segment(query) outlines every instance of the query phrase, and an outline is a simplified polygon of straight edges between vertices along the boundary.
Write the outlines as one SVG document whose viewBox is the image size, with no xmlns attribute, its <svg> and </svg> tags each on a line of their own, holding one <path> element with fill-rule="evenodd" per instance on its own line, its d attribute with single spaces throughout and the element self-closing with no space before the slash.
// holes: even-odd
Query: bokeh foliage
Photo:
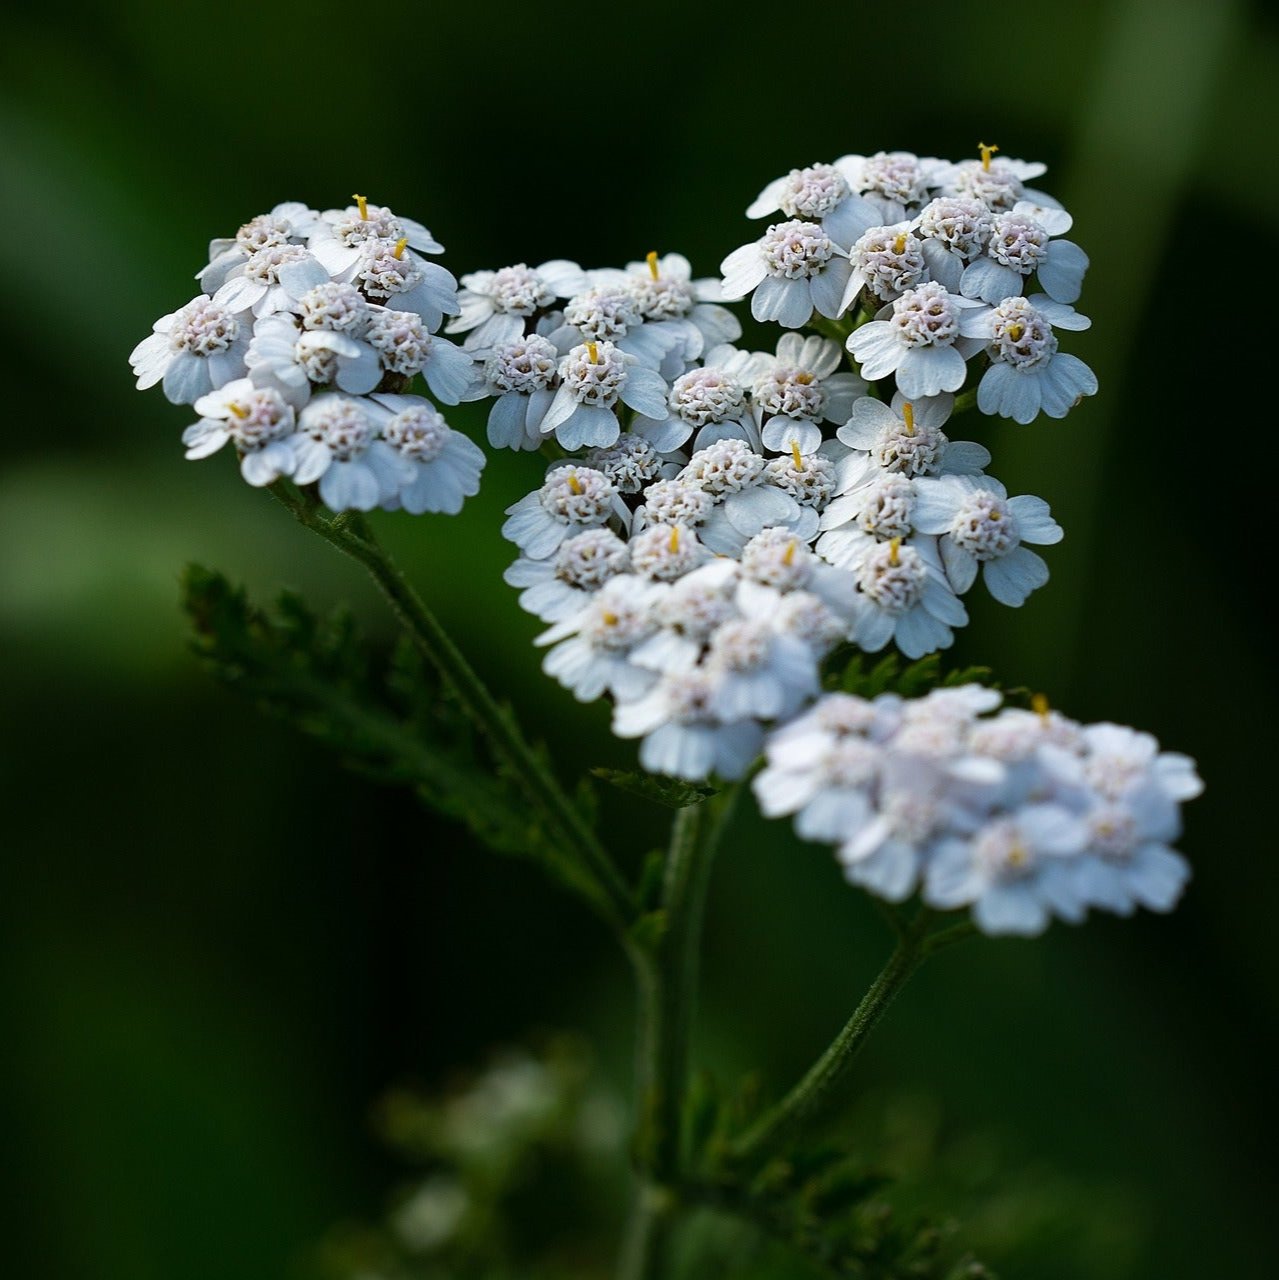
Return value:
<svg viewBox="0 0 1279 1280">
<path fill-rule="evenodd" d="M 342 772 L 335 758 L 211 684 L 187 649 L 177 578 L 188 560 L 215 565 L 265 599 L 287 584 L 323 608 L 342 600 L 389 645 L 391 629 L 371 586 L 219 461 L 186 465 L 176 442 L 185 413 L 132 390 L 124 358 L 156 317 L 186 300 L 206 241 L 285 197 L 336 205 L 357 189 L 423 219 L 444 242 L 454 271 L 564 255 L 601 265 L 679 247 L 706 273 L 749 233 L 740 211 L 765 181 L 793 165 L 887 146 L 957 156 L 993 137 L 1009 154 L 1043 158 L 1094 262 L 1081 304 L 1095 326 L 1072 346 L 1099 371 L 1103 391 L 1060 423 L 981 428 L 1011 489 L 1043 493 L 1067 530 L 1048 587 L 1016 614 L 979 604 L 954 660 L 991 664 L 1006 682 L 1044 689 L 1069 714 L 1134 722 L 1198 757 L 1209 791 L 1187 813 L 1195 882 L 1176 916 L 1055 929 L 1040 943 L 983 943 L 948 955 L 919 978 L 866 1055 L 850 1132 L 928 1177 L 929 1208 L 961 1207 L 972 1242 L 1008 1275 L 1134 1280 L 1266 1275 L 1274 1183 L 1272 1069 L 1258 1046 L 1276 1029 L 1274 826 L 1264 799 L 1276 694 L 1265 602 L 1268 334 L 1252 305 L 1279 218 L 1279 28 L 1272 13 L 1236 0 L 1093 0 L 958 20 L 944 6 L 714 9 L 662 3 L 595 10 L 471 5 L 382 14 L 324 2 L 271 9 L 237 0 L 210 9 L 127 2 L 9 13 L 0 40 L 0 172 L 7 420 L 0 484 L 0 597 L 6 834 L 0 899 L 1 1097 L 19 1211 L 4 1236 L 5 1266 L 80 1280 L 209 1280 L 301 1271 L 331 1221 L 377 1214 L 393 1174 L 366 1121 L 375 1097 L 406 1074 L 431 1083 L 545 1027 L 589 1030 L 605 1080 L 626 1087 L 631 1012 L 625 974 L 597 925 L 520 863 L 494 859 L 410 798 Z M 713 885 L 701 1057 L 715 1072 L 786 1082 L 833 1032 L 881 957 L 882 933 L 826 855 L 743 813 L 733 828 Z M 501 584 L 500 510 L 535 483 L 532 460 L 502 457 L 459 519 L 380 517 L 376 527 L 471 653 L 574 769 L 631 766 L 633 747 L 609 739 L 602 707 L 580 708 L 538 674 L 531 621 Z M 617 793 L 605 805 L 632 866 L 660 835 L 652 806 Z"/>
</svg>

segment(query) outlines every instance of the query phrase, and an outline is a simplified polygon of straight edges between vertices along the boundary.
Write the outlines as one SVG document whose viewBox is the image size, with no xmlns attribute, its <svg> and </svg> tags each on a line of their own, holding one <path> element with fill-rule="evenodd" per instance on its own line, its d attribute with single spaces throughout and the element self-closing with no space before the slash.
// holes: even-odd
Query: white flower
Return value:
<svg viewBox="0 0 1279 1280">
<path fill-rule="evenodd" d="M 586 530 L 563 541 L 551 558 L 536 560 L 523 556 L 505 570 L 504 579 L 509 585 L 523 589 L 519 599 L 520 606 L 546 622 L 556 622 L 581 613 L 591 597 L 611 578 L 627 570 L 629 561 L 628 546 L 612 530 L 597 527 Z"/>
<path fill-rule="evenodd" d="M 836 463 L 819 454 L 802 455 L 797 447 L 792 452 L 770 460 L 765 468 L 764 477 L 767 483 L 780 489 L 802 506 L 810 508 L 819 513 L 823 511 L 834 493 L 837 485 Z"/>
<path fill-rule="evenodd" d="M 902 294 L 881 315 L 888 316 L 863 325 L 849 336 L 846 346 L 861 366 L 861 377 L 872 382 L 893 373 L 903 395 L 912 400 L 958 390 L 966 377 L 965 359 L 980 347 L 976 340 L 960 337 L 962 311 L 981 305 L 978 301 L 950 293 L 943 285 L 931 281 Z"/>
<path fill-rule="evenodd" d="M 232 311 L 202 294 L 178 310 L 154 322 L 153 333 L 134 348 L 129 359 L 140 391 L 162 382 L 166 399 L 175 404 L 191 404 L 212 390 L 243 376 L 250 335 L 249 329 Z"/>
<path fill-rule="evenodd" d="M 1045 292 L 1054 300 L 1063 303 L 1073 303 L 1080 295 L 1083 277 L 1089 264 L 1088 256 L 1073 242 L 1050 238 L 1050 233 L 1040 220 L 1031 214 L 1028 206 L 1019 203 L 1013 211 L 993 214 L 986 256 L 976 258 L 963 271 L 959 285 L 964 296 L 979 298 L 993 305 L 1022 292 L 1026 279 L 1034 273 Z M 1060 216 L 1069 225 L 1068 214 Z"/>
<path fill-rule="evenodd" d="M 637 664 L 663 674 L 677 674 L 691 670 L 697 663 L 709 639 L 722 625 L 739 616 L 734 596 L 739 579 L 739 565 L 729 559 L 716 559 L 680 577 L 656 603 L 656 615 L 660 629 L 634 650 L 630 659 Z"/>
<path fill-rule="evenodd" d="M 233 238 L 214 239 L 209 245 L 209 262 L 196 276 L 205 292 L 213 293 L 225 282 L 231 270 L 244 264 L 251 254 L 266 248 L 305 241 L 320 219 L 320 214 L 299 202 L 287 202 L 277 205 L 268 213 L 254 217 L 240 227 Z"/>
<path fill-rule="evenodd" d="M 679 463 L 670 456 L 660 453 L 645 437 L 629 432 L 621 435 L 612 445 L 592 450 L 585 458 L 585 464 L 602 472 L 617 486 L 619 493 L 639 494 L 657 479 L 673 477 L 679 469 Z"/>
<path fill-rule="evenodd" d="M 951 441 L 940 428 L 950 416 L 954 397 L 947 395 L 910 401 L 897 392 L 891 407 L 869 397 L 855 402 L 849 421 L 836 432 L 838 441 L 854 452 L 839 463 L 839 493 L 846 493 L 860 485 L 870 483 L 880 472 L 891 472 L 913 477 L 949 474 L 978 474 L 990 461 L 989 451 L 975 442 Z"/>
<path fill-rule="evenodd" d="M 715 505 L 716 496 L 691 479 L 677 476 L 653 482 L 644 492 L 644 504 L 636 514 L 636 528 L 653 524 L 692 526 L 699 525 L 709 517 Z"/>
<path fill-rule="evenodd" d="M 877 542 L 908 539 L 913 531 L 912 519 L 916 496 L 915 484 L 907 476 L 891 471 L 882 471 L 868 483 L 831 502 L 822 515 L 821 526 L 823 530 L 816 545 L 816 552 L 832 565 L 854 569 Z"/>
<path fill-rule="evenodd" d="M 770 182 L 745 212 L 748 218 L 760 218 L 779 210 L 791 218 L 820 219 L 832 212 L 846 199 L 851 190 L 846 179 L 836 166 L 826 164 L 817 164 L 801 169 L 792 169 L 788 175 Z"/>
<path fill-rule="evenodd" d="M 762 727 L 752 718 L 724 724 L 714 707 L 723 672 L 700 667 L 663 678 L 646 696 L 635 701 L 619 703 L 614 712 L 613 731 L 621 737 L 643 737 L 639 762 L 649 771 L 695 781 L 717 774 L 730 780 L 743 777 L 758 754 L 763 736 Z"/>
<path fill-rule="evenodd" d="M 517 544 L 526 555 L 534 559 L 543 559 L 553 554 L 563 541 L 584 529 L 603 525 L 615 518 L 627 519 L 626 508 L 621 504 L 616 487 L 604 474 L 587 467 L 565 464 L 552 469 L 542 487 L 519 501 L 507 509 L 508 519 L 502 527 L 502 535 Z"/>
<path fill-rule="evenodd" d="M 543 669 L 576 695 L 578 701 L 592 701 L 608 691 L 623 703 L 643 696 L 657 680 L 653 673 L 629 662 L 630 650 L 655 630 L 654 607 L 666 586 L 623 573 L 609 579 L 577 615 L 567 617 L 539 636 L 536 644 L 552 646 L 543 663 Z"/>
<path fill-rule="evenodd" d="M 246 358 L 246 364 L 255 382 L 274 387 L 289 397 L 304 403 L 311 385 L 336 385 L 340 390 L 355 395 L 363 395 L 373 390 L 382 379 L 382 371 L 376 351 L 347 333 L 318 329 L 299 331 L 296 318 L 287 313 L 277 313 L 258 320 Z"/>
<path fill-rule="evenodd" d="M 930 187 L 936 185 L 940 162 L 930 158 L 922 159 L 909 152 L 880 152 L 871 156 L 845 155 L 835 162 L 854 192 L 879 212 L 879 224 L 901 221 L 909 206 L 921 203 Z"/>
<path fill-rule="evenodd" d="M 1047 169 L 1043 163 L 1004 158 L 992 159 L 997 147 L 983 147 L 983 158 L 940 166 L 935 176 L 941 195 L 977 199 L 993 211 L 1008 210 L 1027 198 L 1045 207 L 1056 207 L 1056 203 L 1050 196 L 1025 188 L 1024 181 L 1040 176 Z"/>
<path fill-rule="evenodd" d="M 551 260 L 532 269 L 522 262 L 499 270 L 472 273 L 461 278 L 462 289 L 458 297 L 460 312 L 447 326 L 448 333 L 468 333 L 462 345 L 466 351 L 485 352 L 495 347 L 517 342 L 524 337 L 526 324 L 531 318 L 551 308 L 557 299 L 567 299 L 589 287 L 587 275 L 578 264 L 565 260 Z"/>
<path fill-rule="evenodd" d="M 1054 326 L 1075 331 L 1087 329 L 1092 322 L 1066 304 L 1053 301 L 1041 293 L 1028 298 L 1009 297 L 992 309 L 966 315 L 960 325 L 965 336 L 987 340 L 991 362 L 978 387 L 979 410 L 1029 424 L 1040 412 L 1060 419 L 1084 396 L 1095 394 L 1098 382 L 1089 367 L 1073 355 L 1059 352 Z"/>
<path fill-rule="evenodd" d="M 1189 864 L 1168 845 L 1180 835 L 1181 823 L 1177 806 L 1151 786 L 1112 800 L 1098 797 L 1083 815 L 1088 841 L 1085 855 L 1076 868 L 1075 888 L 1088 904 L 1128 916 L 1139 906 L 1166 913 L 1176 904 L 1190 876 Z"/>
<path fill-rule="evenodd" d="M 368 203 L 363 197 L 355 197 L 358 204 L 341 210 L 328 210 L 321 215 L 310 232 L 309 247 L 334 278 L 349 278 L 370 245 L 376 242 L 388 242 L 392 247 L 402 240 L 405 246 L 423 253 L 439 254 L 444 249 L 419 222 L 395 216 L 390 209 Z"/>
<path fill-rule="evenodd" d="M 761 321 L 775 320 L 786 328 L 797 329 L 808 322 L 814 310 L 833 319 L 840 314 L 841 302 L 851 269 L 847 258 L 817 224 L 795 220 L 772 225 L 761 239 L 736 250 L 722 261 L 723 295 L 728 300 L 743 298 L 753 292 L 751 307 L 754 318 Z"/>
<path fill-rule="evenodd" d="M 1087 843 L 1087 830 L 1078 817 L 1057 805 L 1030 805 L 1008 815 L 995 816 L 968 838 L 950 838 L 939 842 L 927 871 L 923 897 L 929 905 L 944 909 L 972 904 L 974 921 L 986 933 L 1032 935 L 1042 932 L 1053 915 L 1074 923 L 1082 920 L 1086 909 L 1077 887 L 1077 859 Z"/>
<path fill-rule="evenodd" d="M 896 539 L 872 547 L 854 569 L 859 592 L 852 640 L 867 652 L 876 652 L 894 640 L 905 656 L 916 659 L 953 643 L 952 627 L 967 623 L 966 611 L 949 586 L 932 540 L 924 538 L 906 546 Z"/>
<path fill-rule="evenodd" d="M 913 518 L 915 528 L 923 533 L 941 535 L 940 554 L 950 584 L 959 595 L 969 590 L 980 568 L 992 597 L 1015 608 L 1023 604 L 1031 591 L 1047 582 L 1049 574 L 1044 559 L 1021 544 L 1047 545 L 1060 541 L 1064 533 L 1051 516 L 1048 505 L 1043 499 L 1025 494 L 1008 500 L 1004 486 L 991 476 L 961 477 L 956 476 L 917 481 Z"/>
<path fill-rule="evenodd" d="M 292 477 L 301 486 L 318 480 L 321 500 L 333 511 L 352 510 L 368 511 L 393 498 L 414 475 L 413 466 L 389 444 L 378 437 L 376 410 L 367 402 L 336 393 L 325 393 L 311 400 L 298 416 L 299 433 L 292 438 L 297 464 Z"/>
<path fill-rule="evenodd" d="M 329 281 L 329 273 L 318 260 L 301 245 L 287 243 L 266 247 L 253 253 L 241 264 L 230 271 L 214 296 L 215 303 L 235 312 L 250 310 L 258 317 L 295 309 L 299 299 L 311 289 Z"/>
<path fill-rule="evenodd" d="M 767 463 L 765 459 L 739 440 L 726 439 L 697 452 L 675 480 L 697 486 L 716 500 L 711 512 L 702 519 L 699 535 L 703 543 L 716 553 L 737 556 L 750 538 L 768 526 L 806 526 L 800 531 L 805 542 L 816 529 L 817 517 L 811 508 L 803 508 L 784 490 L 762 482 Z"/>
<path fill-rule="evenodd" d="M 943 196 L 933 200 L 922 209 L 914 225 L 915 233 L 921 238 L 920 250 L 932 279 L 942 284 L 952 293 L 958 293 L 965 265 L 985 253 L 991 234 L 991 211 L 980 199 L 951 196 Z"/>
<path fill-rule="evenodd" d="M 668 581 L 681 578 L 711 558 L 711 554 L 700 542 L 692 530 L 680 525 L 653 524 L 634 536 L 629 544 L 631 570 L 638 575 L 649 580 Z"/>
<path fill-rule="evenodd" d="M 433 333 L 438 330 L 445 315 L 456 315 L 459 309 L 456 279 L 445 268 L 418 258 L 405 250 L 405 240 L 394 241 L 375 239 L 364 244 L 355 262 L 351 279 L 369 300 L 397 310 L 412 311 L 421 316 L 428 330 Z"/>
<path fill-rule="evenodd" d="M 653 251 L 643 263 L 627 263 L 625 283 L 636 299 L 644 322 L 663 326 L 678 336 L 684 361 L 698 360 L 708 350 L 719 345 L 736 341 L 741 336 L 741 325 L 734 314 L 718 304 L 722 297 L 721 282 L 716 278 L 693 279 L 691 263 L 682 255 L 674 253 L 660 256 Z"/>
<path fill-rule="evenodd" d="M 667 403 L 669 414 L 663 419 L 644 417 L 635 423 L 635 430 L 666 453 L 679 448 L 698 430 L 698 442 L 712 443 L 702 438 L 711 427 L 715 439 L 735 438 L 747 442 L 758 442 L 759 436 L 755 413 L 748 399 L 748 390 L 739 373 L 727 366 L 709 363 L 704 367 L 693 368 L 672 381 Z"/>
<path fill-rule="evenodd" d="M 570 299 L 563 311 L 563 323 L 548 335 L 562 353 L 585 343 L 611 344 L 622 352 L 654 370 L 667 371 L 667 357 L 675 353 L 674 367 L 677 372 L 684 368 L 682 349 L 684 334 L 658 324 L 645 324 L 641 300 L 625 273 L 596 273 L 597 283 Z"/>
<path fill-rule="evenodd" d="M 408 379 L 421 372 L 432 394 L 445 405 L 456 405 L 468 396 L 472 381 L 473 362 L 467 354 L 446 339 L 428 334 L 419 314 L 374 307 L 363 341 L 374 350 L 383 370 Z"/>
<path fill-rule="evenodd" d="M 723 722 L 752 718 L 772 720 L 788 716 L 818 691 L 818 667 L 811 649 L 795 635 L 775 630 L 768 620 L 744 618 L 725 622 L 711 636 L 706 668 L 717 676 L 710 707 Z"/>
<path fill-rule="evenodd" d="M 352 284 L 330 281 L 313 287 L 297 299 L 296 313 L 303 329 L 340 332 L 354 338 L 362 338 L 372 316 L 372 307 Z"/>
<path fill-rule="evenodd" d="M 850 252 L 851 272 L 841 304 L 841 310 L 847 310 L 864 288 L 874 297 L 882 301 L 889 301 L 926 280 L 929 273 L 921 242 L 912 232 L 912 224 L 907 221 L 891 225 L 871 228 L 857 239 Z"/>
<path fill-rule="evenodd" d="M 560 445 L 569 451 L 587 446 L 605 447 L 616 442 L 622 430 L 615 409 L 619 401 L 646 417 L 659 418 L 665 411 L 667 386 L 662 376 L 610 342 L 592 340 L 575 347 L 563 358 L 559 368 L 561 384 L 539 427 L 543 435 L 554 434 Z"/>
<path fill-rule="evenodd" d="M 194 406 L 201 420 L 186 429 L 182 438 L 188 460 L 203 458 L 220 449 L 228 440 L 233 441 L 240 456 L 241 474 L 250 485 L 264 486 L 293 473 L 296 460 L 290 440 L 296 430 L 294 408 L 274 389 L 256 387 L 249 379 L 238 379 L 200 398 Z"/>
<path fill-rule="evenodd" d="M 792 333 L 781 336 L 773 359 L 764 358 L 751 390 L 754 403 L 764 416 L 762 444 L 778 452 L 791 452 L 796 447 L 802 455 L 814 454 L 823 442 L 821 422 L 846 423 L 855 400 L 866 395 L 866 383 L 858 376 L 848 372 L 836 372 L 842 359 L 839 343 L 820 337 Z"/>
<path fill-rule="evenodd" d="M 440 412 L 428 402 L 417 397 L 400 395 L 377 395 L 372 399 L 388 413 L 381 421 L 381 436 L 410 467 L 408 477 L 397 493 L 385 499 L 382 505 L 389 510 L 401 508 L 414 515 L 429 512 L 455 514 L 461 510 L 465 499 L 479 493 L 481 473 L 486 461 L 483 451 L 464 434 L 450 428 Z"/>
<path fill-rule="evenodd" d="M 488 416 L 487 435 L 490 444 L 497 448 L 532 450 L 540 447 L 543 438 L 541 423 L 554 398 L 552 386 L 558 375 L 559 353 L 553 343 L 543 336 L 530 335 L 497 346 L 490 351 L 484 365 L 482 395 L 497 396 Z"/>
<path fill-rule="evenodd" d="M 793 531 L 783 527 L 770 527 L 762 530 L 749 540 L 740 552 L 741 578 L 737 595 L 739 607 L 746 616 L 774 619 L 781 603 L 777 594 L 801 591 L 816 596 L 837 619 L 845 631 L 853 615 L 855 587 L 850 577 L 825 563 L 809 549 Z"/>
</svg>

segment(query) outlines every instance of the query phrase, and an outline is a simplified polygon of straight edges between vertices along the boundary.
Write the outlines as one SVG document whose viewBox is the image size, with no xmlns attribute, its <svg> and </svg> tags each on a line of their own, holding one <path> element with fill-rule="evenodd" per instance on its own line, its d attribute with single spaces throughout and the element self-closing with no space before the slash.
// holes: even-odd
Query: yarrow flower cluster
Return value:
<svg viewBox="0 0 1279 1280">
<path fill-rule="evenodd" d="M 310 485 L 330 509 L 456 512 L 477 489 L 485 455 L 415 388 L 418 377 L 440 405 L 488 399 L 487 438 L 493 448 L 551 454 L 542 484 L 508 508 L 502 532 L 520 552 L 504 577 L 542 624 L 543 669 L 581 700 L 609 699 L 614 733 L 637 740 L 645 769 L 691 781 L 744 778 L 764 755 L 754 788 L 766 815 L 793 815 L 800 836 L 833 844 L 849 879 L 894 902 L 918 892 L 931 907 L 968 909 L 987 933 L 1039 933 L 1052 917 L 1078 921 L 1090 910 L 1170 909 L 1189 873 L 1169 844 L 1180 833 L 1179 805 L 1201 789 L 1189 759 L 1161 752 L 1151 737 L 1114 725 L 1081 726 L 1045 709 L 1000 708 L 1001 695 L 983 687 L 942 688 L 918 700 L 830 693 L 836 655 L 895 648 L 913 660 L 950 646 L 977 581 L 1001 604 L 1019 608 L 1050 574 L 1041 550 L 1064 536 L 1044 498 L 1007 492 L 984 444 L 956 437 L 950 418 L 967 407 L 1022 423 L 1063 416 L 1098 384 L 1085 363 L 1059 349 L 1059 335 L 1090 326 L 1074 308 L 1089 259 L 1066 235 L 1072 220 L 1051 196 L 1026 186 L 1044 166 L 1000 157 L 983 143 L 977 159 L 955 163 L 893 151 L 812 165 L 771 182 L 746 212 L 772 220 L 763 235 L 724 258 L 721 279 L 697 278 L 684 256 L 654 253 L 614 270 L 558 259 L 454 276 L 424 256 L 443 251 L 425 227 L 365 201 L 323 213 L 287 202 L 212 243 L 197 298 L 161 320 L 131 356 L 137 380 L 200 415 L 182 436 L 190 459 L 233 445 L 248 483 Z M 742 325 L 722 303 L 750 297 L 753 317 L 789 329 L 766 351 L 741 346 Z"/>
<path fill-rule="evenodd" d="M 894 903 L 920 889 L 925 903 L 940 909 L 969 908 L 978 927 L 991 934 L 1038 934 L 1055 917 L 1077 924 L 1092 907 L 1128 916 L 1138 907 L 1167 912 L 1175 905 L 1190 874 L 1186 861 L 1169 847 L 1181 830 L 1180 805 L 1203 790 L 1190 758 L 1161 750 L 1152 736 L 1113 724 L 1081 725 L 1049 710 L 1041 700 L 1033 710 L 1001 706 L 998 692 L 969 684 L 908 701 L 889 693 L 870 700 L 843 693 L 828 694 L 765 741 L 767 763 L 752 785 L 767 816 L 791 815 L 802 838 L 834 844 L 847 879 Z"/>
<path fill-rule="evenodd" d="M 199 418 L 182 435 L 189 459 L 206 457 L 232 442 L 246 482 L 261 487 L 286 477 L 300 486 L 316 484 L 321 500 L 334 511 L 383 509 L 456 513 L 478 490 L 485 455 L 467 436 L 450 428 L 434 403 L 409 391 L 419 374 L 437 401 L 452 406 L 473 395 L 473 360 L 438 332 L 445 316 L 458 314 L 457 282 L 446 269 L 419 256 L 443 251 L 425 227 L 357 196 L 355 206 L 321 213 L 297 203 L 284 203 L 244 224 L 233 238 L 211 242 L 208 264 L 196 275 L 206 292 L 160 321 L 130 357 L 140 390 L 160 383 L 170 402 L 192 405 Z"/>
</svg>

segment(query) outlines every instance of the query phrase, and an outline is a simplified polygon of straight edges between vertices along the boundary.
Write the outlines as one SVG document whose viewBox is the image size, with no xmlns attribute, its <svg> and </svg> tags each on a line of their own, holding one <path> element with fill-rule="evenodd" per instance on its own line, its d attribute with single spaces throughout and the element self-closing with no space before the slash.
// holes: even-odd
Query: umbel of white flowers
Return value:
<svg viewBox="0 0 1279 1280">
<path fill-rule="evenodd" d="M 1018 608 L 1049 576 L 1039 548 L 1063 537 L 1043 498 L 1010 494 L 989 472 L 990 451 L 947 430 L 959 404 L 1020 422 L 1060 417 L 1097 387 L 1091 371 L 1057 341 L 1091 323 L 1074 309 L 1089 260 L 1064 234 L 1072 220 L 1050 195 L 1025 187 L 1045 166 L 1000 158 L 984 143 L 977 159 L 954 163 L 897 152 L 812 165 L 770 182 L 746 212 L 777 220 L 722 261 L 722 278 L 695 278 L 687 258 L 653 252 L 621 269 L 588 269 L 563 259 L 454 276 L 422 255 L 443 251 L 424 226 L 366 201 L 324 213 L 285 203 L 211 244 L 198 298 L 160 321 L 131 357 L 140 389 L 156 384 L 200 416 L 182 437 L 192 459 L 233 444 L 248 483 L 312 485 L 329 508 L 454 513 L 477 491 L 485 455 L 435 407 L 488 399 L 487 440 L 492 448 L 553 452 L 543 484 L 509 508 L 503 531 L 521 553 L 505 574 L 524 608 L 546 623 L 544 669 L 583 701 L 608 697 L 616 734 L 637 740 L 645 769 L 690 780 L 742 778 L 767 753 L 755 790 L 767 814 L 794 813 L 800 835 L 834 844 L 850 879 L 894 901 L 918 890 L 936 907 L 968 906 L 987 932 L 1039 932 L 1051 916 L 1078 921 L 1088 909 L 1171 908 L 1188 872 L 1167 846 L 1198 783 L 1189 760 L 1159 754 L 1153 740 L 1117 726 L 1078 727 L 1048 712 L 994 711 L 1000 695 L 973 687 L 912 702 L 821 696 L 824 663 L 841 647 L 919 657 L 951 645 L 978 577 L 997 601 Z M 764 351 L 738 347 L 742 326 L 723 302 L 749 298 L 753 316 L 789 329 Z"/>
</svg>

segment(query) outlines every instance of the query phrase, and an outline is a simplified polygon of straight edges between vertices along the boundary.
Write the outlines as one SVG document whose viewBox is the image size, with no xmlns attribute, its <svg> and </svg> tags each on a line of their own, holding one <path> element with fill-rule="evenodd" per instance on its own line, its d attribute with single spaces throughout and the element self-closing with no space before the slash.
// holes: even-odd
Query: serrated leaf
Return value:
<svg viewBox="0 0 1279 1280">
<path fill-rule="evenodd" d="M 607 782 L 621 790 L 671 809 L 682 809 L 702 802 L 717 794 L 718 789 L 708 785 L 697 785 L 664 776 L 600 767 L 591 770 L 592 776 Z"/>
</svg>

